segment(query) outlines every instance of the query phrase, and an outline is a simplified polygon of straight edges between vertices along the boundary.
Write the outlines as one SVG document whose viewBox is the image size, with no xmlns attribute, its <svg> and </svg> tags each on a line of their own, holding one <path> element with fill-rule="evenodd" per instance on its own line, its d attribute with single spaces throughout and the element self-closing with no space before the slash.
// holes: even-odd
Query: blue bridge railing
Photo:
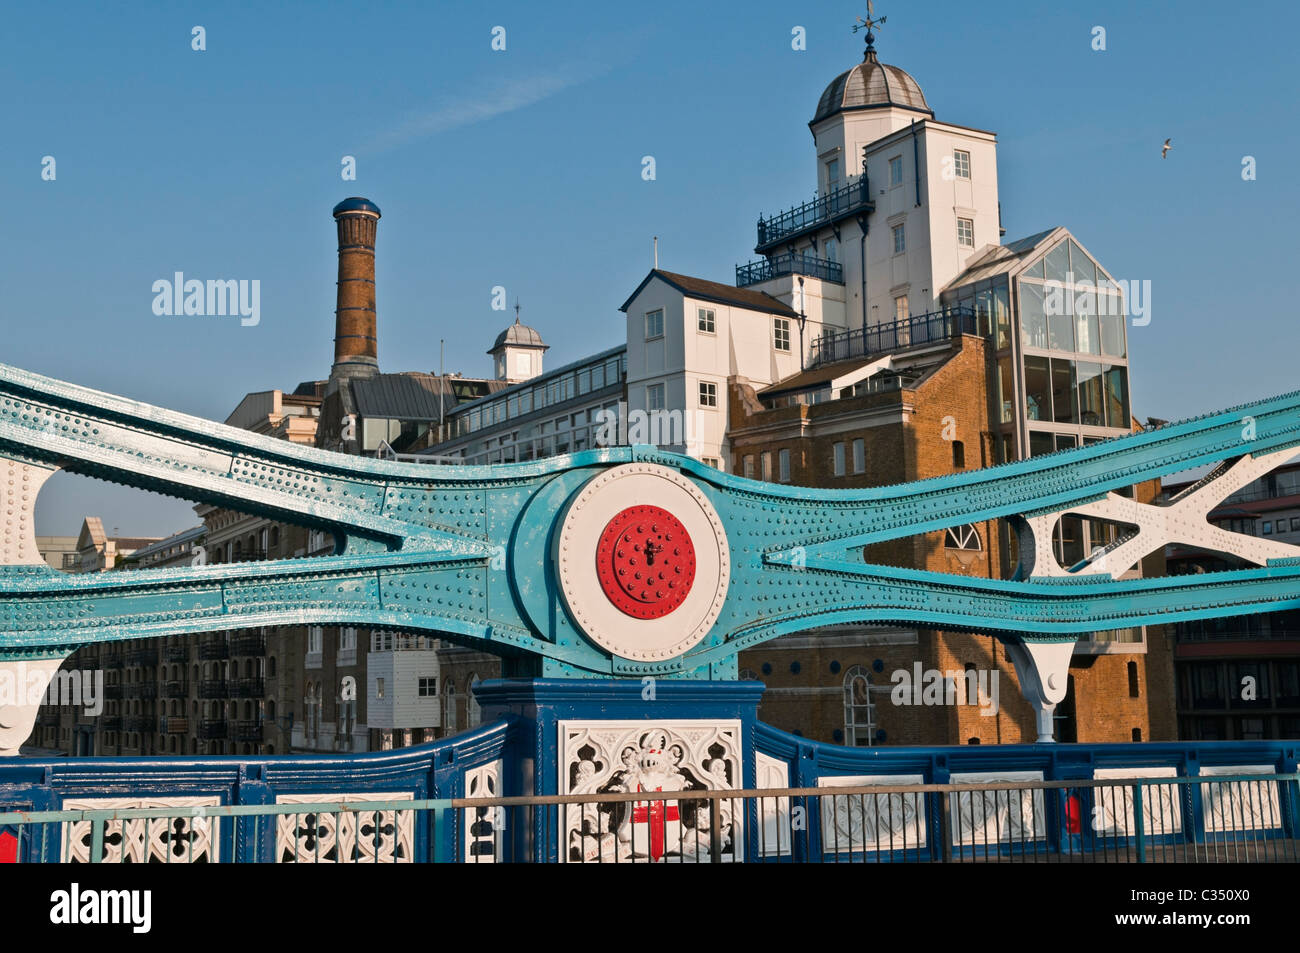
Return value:
<svg viewBox="0 0 1300 953">
<path fill-rule="evenodd" d="M 558 796 L 549 780 L 518 770 L 511 753 L 535 739 L 514 716 L 465 734 L 419 747 L 351 756 L 12 759 L 0 766 L 0 862 L 165 863 L 271 863 L 574 862 L 581 863 L 824 862 L 1073 862 L 1296 861 L 1300 823 L 1300 777 L 1296 742 L 1241 742 L 856 748 L 813 742 L 758 723 L 749 767 L 720 783 L 657 791 L 606 789 Z"/>
</svg>

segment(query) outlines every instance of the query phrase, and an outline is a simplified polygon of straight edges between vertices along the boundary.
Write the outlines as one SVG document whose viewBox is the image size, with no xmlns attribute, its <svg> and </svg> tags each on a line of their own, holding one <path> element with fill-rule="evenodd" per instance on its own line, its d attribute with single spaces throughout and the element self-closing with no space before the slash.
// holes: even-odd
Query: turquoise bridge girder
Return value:
<svg viewBox="0 0 1300 953">
<path fill-rule="evenodd" d="M 837 623 L 896 623 L 995 633 L 1013 647 L 1071 646 L 1081 632 L 1271 611 L 1300 606 L 1300 555 L 1270 550 L 1250 569 L 1159 579 L 1118 579 L 1112 574 L 1023 565 L 1023 578 L 1000 580 L 868 564 L 862 555 L 868 544 L 1005 517 L 1025 526 L 1039 518 L 1105 502 L 1113 492 L 1162 475 L 1218 464 L 1214 479 L 1243 464 L 1275 466 L 1300 447 L 1300 391 L 1074 450 L 898 486 L 846 491 L 800 488 L 738 478 L 685 457 L 646 447 L 603 448 L 528 463 L 488 466 L 443 466 L 392 462 L 307 448 L 0 365 L 0 455 L 9 460 L 3 562 L 0 572 L 0 662 L 64 658 L 80 644 L 269 625 L 330 624 L 424 630 L 519 659 L 535 658 L 535 674 L 554 677 L 655 676 L 734 679 L 736 652 L 786 633 Z M 31 510 L 43 479 L 59 469 L 331 532 L 334 556 L 79 576 L 50 570 L 35 552 Z M 592 552 L 568 549 L 564 534 L 594 486 L 651 486 L 616 482 L 624 477 L 651 481 L 707 515 L 720 540 L 717 597 L 699 616 L 695 641 L 644 653 L 619 647 L 637 641 L 640 622 L 610 624 L 603 608 L 588 616 L 566 566 L 591 563 Z M 1042 666 L 1044 656 L 1031 652 L 1016 662 Z"/>
</svg>

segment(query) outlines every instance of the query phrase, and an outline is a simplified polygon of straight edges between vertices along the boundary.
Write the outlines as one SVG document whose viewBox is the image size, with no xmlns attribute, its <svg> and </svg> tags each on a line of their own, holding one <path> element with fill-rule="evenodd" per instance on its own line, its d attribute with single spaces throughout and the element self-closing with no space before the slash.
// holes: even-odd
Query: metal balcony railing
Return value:
<svg viewBox="0 0 1300 953">
<path fill-rule="evenodd" d="M 116 700 L 123 698 L 123 686 L 119 683 L 113 683 L 104 685 L 103 692 L 106 699 Z"/>
<path fill-rule="evenodd" d="M 230 684 L 230 698 L 262 698 L 265 693 L 265 684 L 262 678 L 244 678 L 237 680 L 232 680 Z"/>
<path fill-rule="evenodd" d="M 243 742 L 261 742 L 263 735 L 263 723 L 252 721 L 242 721 L 237 723 L 233 723 L 231 729 L 231 739 Z"/>
<path fill-rule="evenodd" d="M 744 287 L 786 275 L 801 275 L 843 284 L 843 266 L 836 262 L 802 254 L 781 254 L 743 265 L 736 265 L 736 287 Z"/>
<path fill-rule="evenodd" d="M 170 716 L 163 719 L 161 725 L 163 733 L 172 734 L 183 734 L 188 732 L 188 719 L 184 717 Z"/>
<path fill-rule="evenodd" d="M 200 699 L 224 699 L 228 697 L 229 693 L 229 688 L 227 682 L 223 680 L 211 679 L 205 679 L 200 682 L 198 694 Z"/>
<path fill-rule="evenodd" d="M 208 719 L 201 722 L 199 726 L 199 738 L 202 740 L 223 740 L 227 738 L 228 732 L 227 722 L 223 719 Z"/>
<path fill-rule="evenodd" d="M 850 178 L 847 184 L 818 196 L 812 200 L 766 218 L 760 217 L 757 226 L 758 239 L 756 249 L 760 253 L 784 241 L 791 240 L 847 217 L 874 210 L 874 202 L 871 197 L 867 175 Z"/>
<path fill-rule="evenodd" d="M 188 693 L 188 682 L 183 680 L 174 680 L 164 683 L 162 691 L 162 697 L 168 699 L 178 699 L 187 697 Z"/>
<path fill-rule="evenodd" d="M 228 658 L 229 654 L 229 648 L 227 644 L 224 640 L 218 641 L 212 641 L 200 643 L 199 648 L 199 658 L 203 660 L 222 660 Z"/>
<path fill-rule="evenodd" d="M 151 681 L 127 683 L 122 686 L 123 692 L 123 696 L 127 698 L 133 698 L 152 699 L 157 697 L 157 684 Z"/>
<path fill-rule="evenodd" d="M 124 730 L 130 732 L 152 732 L 155 723 L 153 719 L 149 717 L 140 715 L 127 716 L 124 720 Z"/>
<path fill-rule="evenodd" d="M 171 645 L 166 647 L 164 651 L 166 662 L 181 663 L 188 661 L 189 655 L 189 645 Z"/>
<path fill-rule="evenodd" d="M 811 350 L 809 368 L 853 358 L 880 355 L 926 344 L 945 342 L 963 333 L 978 334 L 978 323 L 973 308 L 949 308 L 894 322 L 850 331 L 824 333 L 814 341 Z"/>
<path fill-rule="evenodd" d="M 98 727 L 105 731 L 116 731 L 121 729 L 122 719 L 121 715 L 104 715 L 99 720 Z"/>
<path fill-rule="evenodd" d="M 131 649 L 126 655 L 126 663 L 131 666 L 152 666 L 157 664 L 158 658 L 156 647 Z"/>
<path fill-rule="evenodd" d="M 266 654 L 266 639 L 262 634 L 240 636 L 233 638 L 230 643 L 230 655 L 235 656 L 254 656 Z"/>
</svg>

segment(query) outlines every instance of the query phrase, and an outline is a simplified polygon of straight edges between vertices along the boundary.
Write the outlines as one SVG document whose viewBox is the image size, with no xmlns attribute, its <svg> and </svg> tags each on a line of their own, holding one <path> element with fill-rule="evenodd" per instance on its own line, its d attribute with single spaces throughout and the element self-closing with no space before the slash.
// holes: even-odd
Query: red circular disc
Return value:
<svg viewBox="0 0 1300 953">
<path fill-rule="evenodd" d="M 665 509 L 652 505 L 636 505 L 623 510 L 613 517 L 602 532 L 596 554 L 598 578 L 605 595 L 621 612 L 638 619 L 656 619 L 671 613 L 685 601 L 695 578 L 696 558 L 694 546 L 683 524 Z"/>
</svg>

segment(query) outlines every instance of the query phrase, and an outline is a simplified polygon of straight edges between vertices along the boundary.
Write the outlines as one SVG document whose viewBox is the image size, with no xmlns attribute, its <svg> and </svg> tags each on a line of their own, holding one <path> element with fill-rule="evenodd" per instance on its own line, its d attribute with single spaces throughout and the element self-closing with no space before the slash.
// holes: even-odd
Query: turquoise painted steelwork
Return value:
<svg viewBox="0 0 1300 953">
<path fill-rule="evenodd" d="M 1300 446 L 1300 392 L 1070 451 L 894 487 L 839 492 L 786 486 L 730 476 L 683 456 L 644 447 L 599 449 L 523 464 L 452 467 L 397 463 L 306 448 L 0 365 L 0 457 L 48 470 L 60 467 L 112 481 L 327 531 L 338 541 L 329 557 L 76 576 L 33 565 L 0 567 L 0 660 L 56 658 L 88 643 L 231 628 L 300 624 L 353 625 L 430 631 L 516 659 L 519 673 L 556 677 L 658 676 L 703 679 L 735 679 L 737 651 L 782 634 L 839 622 L 885 622 L 989 632 L 1025 644 L 1073 642 L 1081 632 L 1300 607 L 1300 559 L 1273 559 L 1261 568 L 1161 579 L 1116 580 L 1102 574 L 993 580 L 867 564 L 862 555 L 864 545 L 985 520 L 1061 512 L 1161 474 Z M 730 554 L 730 583 L 721 613 L 703 640 L 678 657 L 649 663 L 621 658 L 584 637 L 560 593 L 552 547 L 567 504 L 593 476 L 626 462 L 652 462 L 679 472 L 707 497 L 723 522 Z"/>
</svg>

